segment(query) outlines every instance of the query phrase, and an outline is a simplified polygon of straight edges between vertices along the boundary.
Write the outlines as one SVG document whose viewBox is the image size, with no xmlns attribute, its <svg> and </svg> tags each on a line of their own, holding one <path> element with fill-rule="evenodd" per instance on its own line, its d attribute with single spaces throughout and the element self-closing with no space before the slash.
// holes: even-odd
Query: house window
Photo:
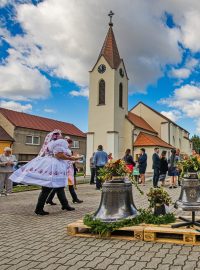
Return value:
<svg viewBox="0 0 200 270">
<path fill-rule="evenodd" d="M 79 148 L 79 141 L 73 141 L 71 148 Z"/>
<path fill-rule="evenodd" d="M 40 137 L 38 136 L 27 135 L 26 138 L 26 144 L 35 145 L 40 145 Z"/>
<path fill-rule="evenodd" d="M 123 108 L 123 86 L 121 82 L 119 85 L 119 107 Z"/>
<path fill-rule="evenodd" d="M 98 104 L 101 105 L 105 105 L 105 82 L 102 78 L 99 83 L 99 100 Z"/>
</svg>

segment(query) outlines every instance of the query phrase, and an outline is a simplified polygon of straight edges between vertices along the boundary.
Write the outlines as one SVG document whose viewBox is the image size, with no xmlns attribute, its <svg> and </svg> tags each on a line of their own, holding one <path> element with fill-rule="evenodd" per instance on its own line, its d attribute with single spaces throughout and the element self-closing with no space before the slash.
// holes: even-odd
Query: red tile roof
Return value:
<svg viewBox="0 0 200 270">
<path fill-rule="evenodd" d="M 0 141 L 14 141 L 14 140 L 0 125 Z"/>
<path fill-rule="evenodd" d="M 73 124 L 55 120 L 38 116 L 33 115 L 15 111 L 10 110 L 2 108 L 0 108 L 0 113 L 2 113 L 14 126 L 19 127 L 27 128 L 37 130 L 45 131 L 49 132 L 55 129 L 60 129 L 64 134 L 77 136 L 82 137 L 86 137 L 86 134 L 84 133 L 79 129 L 75 126 Z"/>
<path fill-rule="evenodd" d="M 147 131 L 149 131 L 156 134 L 158 133 L 143 119 L 143 118 L 131 112 L 128 112 L 128 114 L 127 119 L 135 126 L 139 128 L 143 129 Z"/>
<path fill-rule="evenodd" d="M 138 147 L 151 146 L 157 146 L 166 148 L 170 148 L 170 149 L 174 148 L 173 146 L 167 143 L 158 137 L 153 135 L 148 134 L 141 132 L 140 133 L 137 138 L 135 142 L 134 141 L 134 146 Z"/>
<path fill-rule="evenodd" d="M 112 27 L 109 28 L 109 29 L 106 37 L 102 48 L 98 60 L 103 55 L 109 64 L 111 68 L 116 69 L 117 69 L 121 61 L 119 53 L 116 42 L 113 30 L 112 31 Z"/>
</svg>

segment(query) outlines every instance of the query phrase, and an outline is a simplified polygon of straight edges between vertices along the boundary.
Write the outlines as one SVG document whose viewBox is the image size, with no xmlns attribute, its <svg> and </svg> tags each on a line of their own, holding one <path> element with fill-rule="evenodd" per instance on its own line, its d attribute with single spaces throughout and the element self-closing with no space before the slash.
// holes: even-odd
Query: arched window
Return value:
<svg viewBox="0 0 200 270">
<path fill-rule="evenodd" d="M 121 82 L 119 85 L 119 107 L 123 108 L 123 86 Z"/>
<path fill-rule="evenodd" d="M 102 78 L 99 83 L 99 103 L 97 104 L 101 105 L 105 105 L 105 82 Z"/>
</svg>

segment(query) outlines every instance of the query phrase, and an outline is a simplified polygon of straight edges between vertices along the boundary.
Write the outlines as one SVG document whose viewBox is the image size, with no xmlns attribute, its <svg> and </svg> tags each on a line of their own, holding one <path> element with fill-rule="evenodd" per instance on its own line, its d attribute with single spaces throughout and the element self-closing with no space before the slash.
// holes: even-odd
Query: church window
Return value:
<svg viewBox="0 0 200 270">
<path fill-rule="evenodd" d="M 121 82 L 119 85 L 119 107 L 123 108 L 123 86 Z"/>
<path fill-rule="evenodd" d="M 102 78 L 99 83 L 99 105 L 105 105 L 105 82 Z"/>
</svg>

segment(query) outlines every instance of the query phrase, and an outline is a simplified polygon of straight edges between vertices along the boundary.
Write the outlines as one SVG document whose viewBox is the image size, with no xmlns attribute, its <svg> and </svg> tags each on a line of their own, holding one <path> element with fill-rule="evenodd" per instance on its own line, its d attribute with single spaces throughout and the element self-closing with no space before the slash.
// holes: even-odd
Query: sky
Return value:
<svg viewBox="0 0 200 270">
<path fill-rule="evenodd" d="M 109 19 L 107 15 L 110 10 L 114 10 L 113 28 L 120 55 L 124 60 L 129 79 L 129 109 L 141 101 L 162 113 L 193 134 L 200 134 L 200 4 L 200 0 L 103 0 L 99 1 L 95 0 L 0 0 L 0 107 L 21 111 L 67 122 L 73 123 L 83 131 L 87 132 L 89 72 L 96 62 L 108 29 Z"/>
</svg>

